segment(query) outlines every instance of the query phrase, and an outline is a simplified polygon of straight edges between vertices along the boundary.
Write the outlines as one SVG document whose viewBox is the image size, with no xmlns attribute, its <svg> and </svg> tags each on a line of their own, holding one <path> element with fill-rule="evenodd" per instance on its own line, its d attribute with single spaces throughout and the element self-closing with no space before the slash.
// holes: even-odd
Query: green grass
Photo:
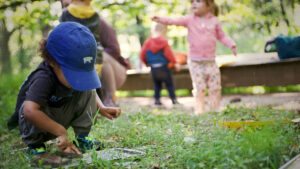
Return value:
<svg viewBox="0 0 300 169">
<path fill-rule="evenodd" d="M 227 88 L 223 88 L 222 91 L 223 94 L 262 94 L 271 93 L 288 92 L 300 92 L 300 86 L 299 84 L 297 85 L 277 86 L 261 86 L 243 87 Z"/>
<path fill-rule="evenodd" d="M 104 142 L 107 148 L 120 147 L 134 148 L 145 146 L 147 155 L 138 159 L 131 159 L 111 161 L 99 160 L 93 159 L 94 168 L 123 168 L 125 164 L 129 163 L 132 168 L 229 168 L 278 168 L 294 156 L 300 152 L 300 133 L 293 125 L 287 124 L 277 124 L 256 129 L 248 128 L 241 130 L 231 130 L 218 125 L 217 122 L 222 121 L 240 121 L 251 120 L 258 121 L 290 118 L 291 119 L 299 117 L 297 113 L 290 111 L 273 110 L 268 108 L 260 107 L 253 109 L 238 107 L 240 108 L 228 106 L 226 110 L 220 113 L 212 112 L 197 116 L 191 114 L 187 114 L 184 108 L 162 109 L 158 109 L 145 106 L 139 106 L 134 103 L 129 104 L 121 104 L 122 110 L 122 115 L 113 121 L 102 118 L 98 120 L 92 129 L 90 136 Z M 6 122 L 13 111 L 19 87 L 24 79 L 24 75 L 9 77 L 0 77 L 0 103 L 0 168 L 30 168 L 30 164 L 25 150 L 22 150 L 26 147 L 21 141 L 18 130 L 8 131 L 6 127 Z M 84 163 L 79 167 L 88 168 Z"/>
<path fill-rule="evenodd" d="M 20 87 L 26 77 L 25 74 L 21 74 L 17 75 L 10 75 L 12 76 L 5 75 L 1 75 L 0 80 L 0 113 L 1 117 L 0 120 L 0 124 L 2 124 L 6 123 L 7 119 L 9 118 L 8 115 L 14 111 L 15 103 L 16 105 L 17 96 Z M 0 127 L 0 133 L 4 133 L 4 129 L 2 125 Z"/>
<path fill-rule="evenodd" d="M 109 140 L 114 137 L 116 141 L 111 143 L 111 147 L 130 147 L 130 148 L 153 145 L 147 150 L 148 155 L 139 162 L 135 167 L 148 168 L 152 168 L 157 165 L 163 168 L 277 168 L 294 155 L 299 152 L 299 139 L 298 132 L 288 125 L 277 125 L 256 129 L 248 129 L 244 131 L 240 131 L 230 130 L 216 125 L 216 121 L 233 120 L 253 120 L 252 113 L 259 112 L 258 120 L 264 120 L 288 118 L 294 118 L 295 114 L 291 112 L 270 110 L 263 108 L 253 109 L 239 108 L 229 108 L 221 113 L 210 113 L 199 116 L 195 116 L 186 114 L 181 110 L 167 110 L 151 109 L 147 107 L 122 106 L 125 113 L 113 123 L 106 120 L 102 120 L 96 124 L 97 131 L 93 131 L 94 136 L 104 138 L 104 140 Z M 297 145 L 295 150 L 292 145 Z"/>
<path fill-rule="evenodd" d="M 116 93 L 117 97 L 153 97 L 154 95 L 154 90 L 137 90 L 135 91 L 117 91 Z M 191 91 L 190 91 L 186 89 L 179 89 L 175 91 L 176 96 L 189 96 L 191 95 Z M 165 89 L 164 88 L 161 92 L 161 96 L 168 96 L 168 91 Z"/>
<path fill-rule="evenodd" d="M 25 74 L 20 74 L 18 75 L 10 75 L 12 76 L 4 75 L 6 76 L 1 75 L 0 80 L 0 137 L 0 168 L 22 168 L 28 166 L 27 157 L 23 154 L 25 153 L 15 152 L 13 154 L 13 150 L 24 148 L 26 146 L 22 142 L 19 136 L 18 130 L 8 131 L 6 124 L 10 116 L 14 111 L 16 101 L 18 92 L 21 85 L 26 77 Z"/>
</svg>

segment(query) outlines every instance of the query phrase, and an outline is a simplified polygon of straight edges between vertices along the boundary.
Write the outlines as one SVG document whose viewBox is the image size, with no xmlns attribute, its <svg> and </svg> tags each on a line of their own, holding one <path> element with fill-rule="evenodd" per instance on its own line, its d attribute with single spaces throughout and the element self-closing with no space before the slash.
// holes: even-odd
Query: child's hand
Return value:
<svg viewBox="0 0 300 169">
<path fill-rule="evenodd" d="M 70 140 L 68 137 L 69 136 L 59 136 L 58 139 L 58 143 L 57 141 L 56 145 L 62 152 L 67 153 L 73 153 L 75 152 L 77 154 L 81 154 L 79 150 L 76 147 Z"/>
<path fill-rule="evenodd" d="M 153 20 L 151 21 L 158 22 L 159 18 L 160 17 L 155 16 L 151 18 Z"/>
<path fill-rule="evenodd" d="M 112 120 L 116 118 L 120 115 L 121 111 L 121 110 L 120 108 L 110 107 L 102 107 L 100 110 L 100 114 L 109 119 Z"/>
<path fill-rule="evenodd" d="M 174 65 L 176 72 L 177 70 L 177 72 L 181 70 L 181 65 L 177 63 Z"/>
<path fill-rule="evenodd" d="M 237 50 L 236 46 L 233 46 L 231 49 L 231 50 L 236 57 L 237 55 Z"/>
</svg>

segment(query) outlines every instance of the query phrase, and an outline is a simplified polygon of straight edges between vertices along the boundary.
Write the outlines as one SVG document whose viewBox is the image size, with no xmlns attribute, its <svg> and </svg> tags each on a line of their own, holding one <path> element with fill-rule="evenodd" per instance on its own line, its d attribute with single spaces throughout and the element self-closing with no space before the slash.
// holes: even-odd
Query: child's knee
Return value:
<svg viewBox="0 0 300 169">
<path fill-rule="evenodd" d="M 216 88 L 216 89 L 209 90 L 209 95 L 221 95 L 221 89 L 220 88 Z"/>
<path fill-rule="evenodd" d="M 202 97 L 205 97 L 206 92 L 205 89 L 193 89 L 193 91 L 192 92 L 194 97 L 200 97 L 198 98 Z"/>
</svg>

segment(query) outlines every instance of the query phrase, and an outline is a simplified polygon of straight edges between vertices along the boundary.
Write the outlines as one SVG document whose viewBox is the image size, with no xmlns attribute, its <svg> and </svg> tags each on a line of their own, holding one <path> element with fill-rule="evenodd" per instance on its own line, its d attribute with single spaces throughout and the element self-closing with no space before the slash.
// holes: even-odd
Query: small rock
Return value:
<svg viewBox="0 0 300 169">
<path fill-rule="evenodd" d="M 152 167 L 154 168 L 152 169 L 160 169 L 160 165 L 156 163 L 155 164 L 154 163 Z"/>
<path fill-rule="evenodd" d="M 185 137 L 184 140 L 185 143 L 191 144 L 195 143 L 196 139 L 192 137 Z"/>
</svg>

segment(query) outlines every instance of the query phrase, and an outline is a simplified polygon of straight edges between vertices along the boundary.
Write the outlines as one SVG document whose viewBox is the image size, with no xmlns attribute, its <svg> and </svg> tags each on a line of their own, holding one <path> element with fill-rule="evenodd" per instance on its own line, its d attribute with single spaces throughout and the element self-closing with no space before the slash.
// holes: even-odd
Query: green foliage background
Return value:
<svg viewBox="0 0 300 169">
<path fill-rule="evenodd" d="M 149 146 L 147 150 L 147 156 L 138 161 L 132 160 L 132 168 L 278 168 L 287 161 L 300 152 L 299 145 L 299 131 L 294 129 L 293 125 L 277 125 L 256 129 L 247 128 L 243 131 L 227 130 L 217 125 L 217 121 L 244 120 L 268 120 L 300 117 L 296 112 L 271 110 L 264 108 L 253 109 L 228 107 L 226 111 L 218 113 L 211 113 L 200 116 L 193 116 L 180 109 L 160 110 L 149 107 L 139 107 L 135 105 L 121 105 L 124 113 L 114 122 L 100 118 L 93 128 L 91 136 L 97 139 L 101 138 L 108 148 L 115 147 L 127 147 L 131 148 L 145 146 Z M 61 5 L 59 1 L 51 0 L 0 0 L 0 115 L 0 168 L 31 168 L 24 149 L 24 145 L 19 137 L 17 130 L 7 131 L 6 122 L 14 110 L 19 88 L 30 71 L 34 69 L 40 60 L 37 50 L 39 41 L 57 24 L 61 11 Z M 296 23 L 296 9 L 299 9 L 300 0 L 216 0 L 221 10 L 220 19 L 223 23 L 223 28 L 237 43 L 239 52 L 262 52 L 265 41 L 279 34 L 294 36 L 299 35 L 299 27 Z M 177 17 L 189 14 L 190 1 L 174 0 L 170 1 L 160 0 L 94 0 L 93 5 L 102 16 L 116 29 L 120 42 L 128 42 L 132 47 L 132 51 L 126 51 L 123 55 L 132 59 L 134 64 L 137 58 L 139 47 L 131 44 L 127 37 L 134 37 L 140 45 L 149 35 L 152 15 L 162 16 Z M 184 28 L 170 26 L 168 36 L 173 48 L 180 51 L 187 51 L 186 32 Z M 121 168 L 127 161 L 120 161 L 115 162 L 107 161 L 94 161 L 95 168 Z M 220 45 L 216 54 L 229 54 L 229 50 Z M 223 89 L 224 93 L 237 92 L 248 89 Z M 290 87 L 284 89 L 292 88 L 299 91 L 299 85 Z M 257 119 L 253 119 L 253 114 L 259 111 Z M 272 87 L 265 90 L 274 90 Z M 87 167 L 83 164 L 82 168 Z"/>
<path fill-rule="evenodd" d="M 0 68 L 2 74 L 9 73 L 19 73 L 26 69 L 32 70 L 39 61 L 38 56 L 37 49 L 39 41 L 58 23 L 58 18 L 61 13 L 61 5 L 60 1 L 49 0 L 45 1 L 37 0 L 9 0 L 11 1 L 0 0 L 0 47 Z M 296 24 L 296 14 L 299 10 L 300 0 L 215 0 L 220 8 L 220 14 L 219 18 L 223 23 L 223 29 L 236 41 L 239 53 L 262 52 L 265 42 L 271 38 L 280 34 L 292 36 L 299 36 L 299 25 Z M 97 0 L 93 0 L 92 4 L 96 9 L 116 30 L 121 43 L 121 47 L 125 44 L 129 43 L 130 49 L 123 49 L 123 56 L 130 58 L 134 68 L 138 58 L 138 53 L 141 45 L 150 34 L 151 16 L 161 16 L 178 17 L 190 14 L 190 1 L 172 0 L 173 1 L 155 0 L 113 0 L 107 1 Z M 169 32 L 168 36 L 174 50 L 181 51 L 187 51 L 186 32 L 185 28 L 170 26 Z M 219 44 L 217 54 L 230 54 L 229 50 Z M 136 43 L 132 43 L 129 38 L 133 38 Z M 4 49 L 9 49 L 8 53 Z"/>
</svg>

